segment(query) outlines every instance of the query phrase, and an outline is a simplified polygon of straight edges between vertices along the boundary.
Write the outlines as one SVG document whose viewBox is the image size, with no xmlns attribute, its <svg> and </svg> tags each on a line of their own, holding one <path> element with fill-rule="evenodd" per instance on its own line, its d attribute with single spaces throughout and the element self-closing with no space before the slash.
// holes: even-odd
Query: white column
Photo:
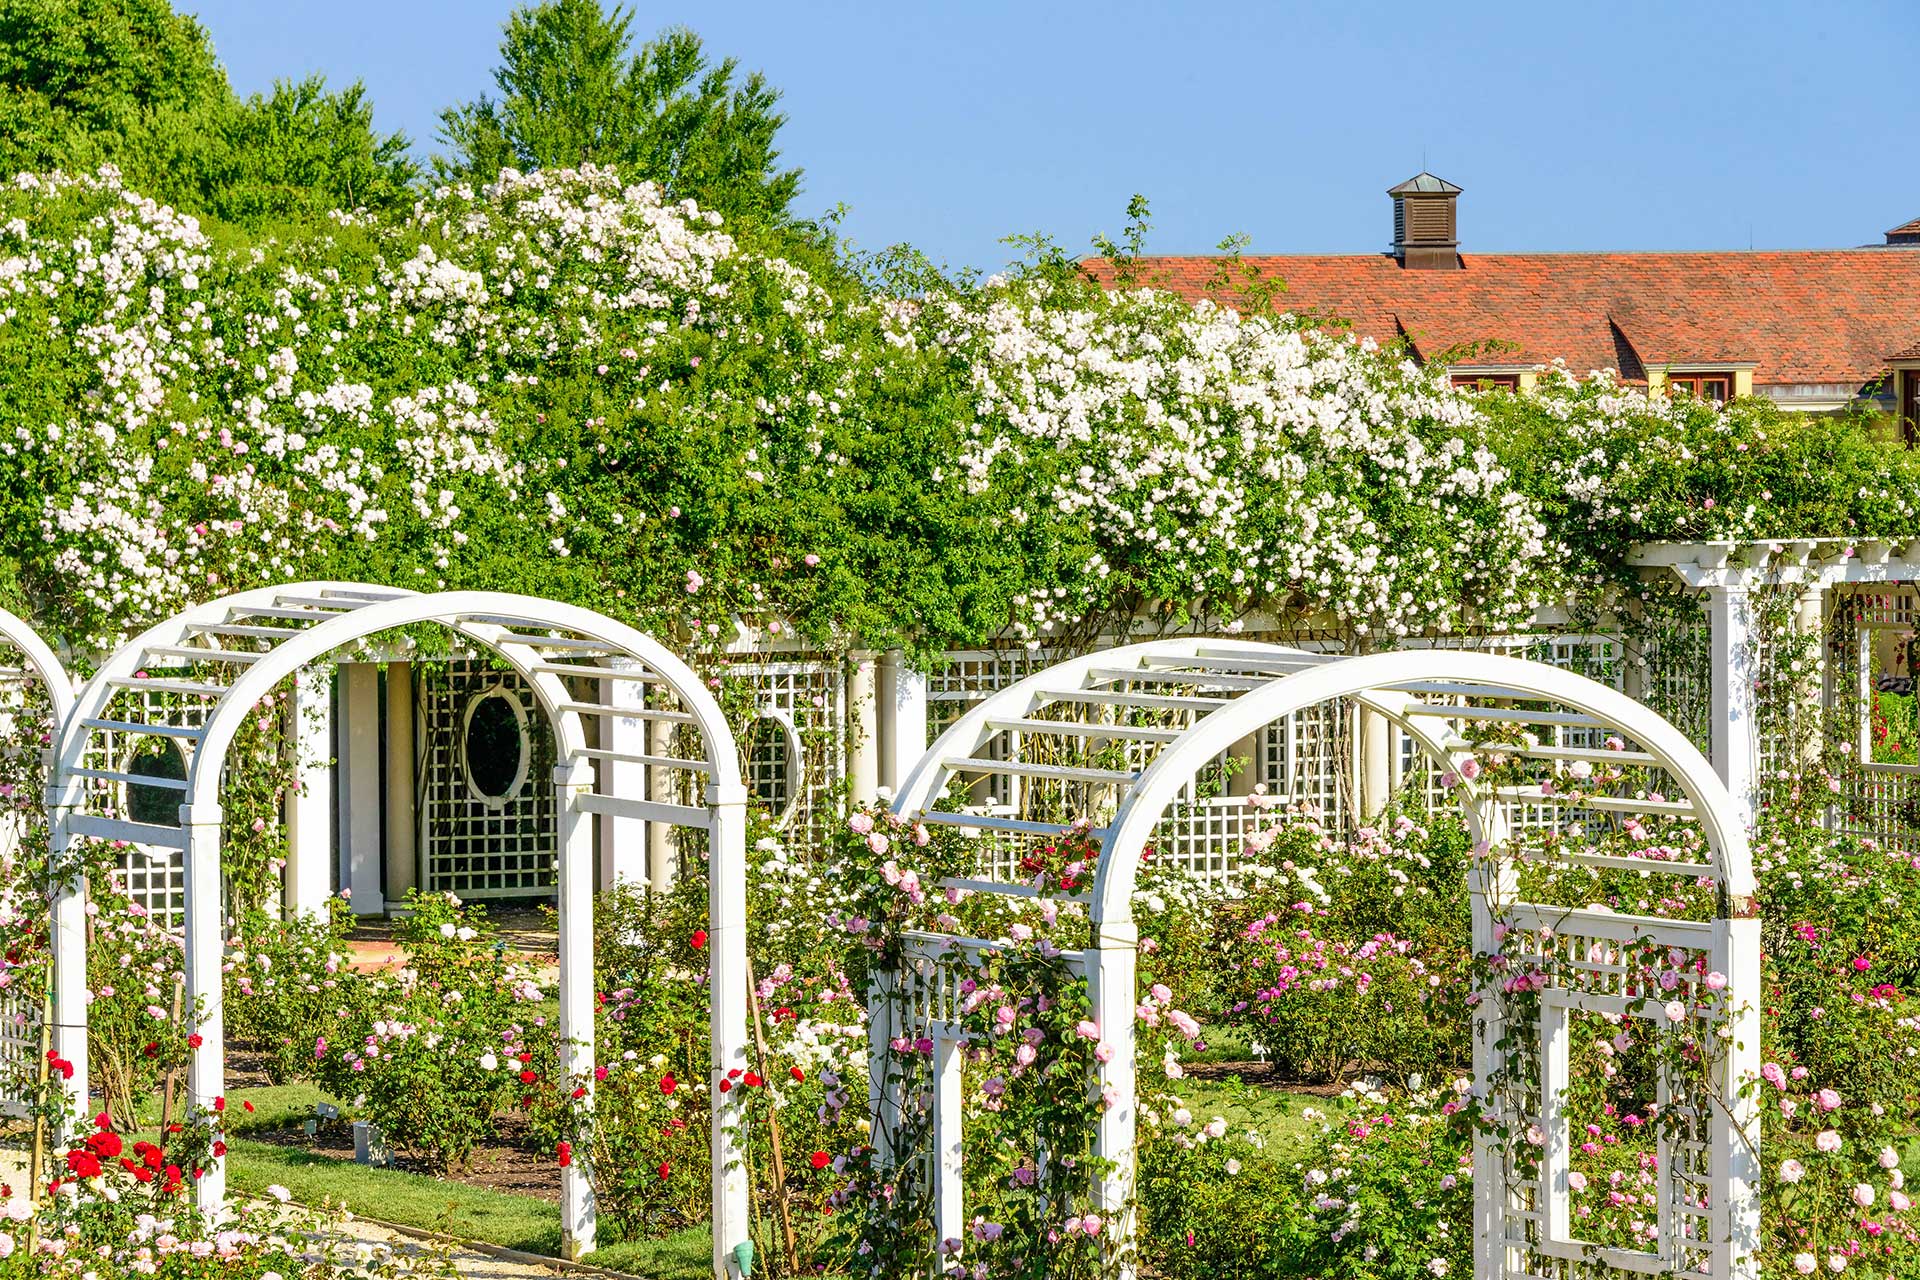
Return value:
<svg viewBox="0 0 1920 1280">
<path fill-rule="evenodd" d="M 1132 921 L 1095 922 L 1096 944 L 1088 951 L 1088 980 L 1092 1014 L 1103 1041 L 1112 1051 L 1107 1061 L 1097 1066 L 1096 1087 L 1115 1104 L 1102 1110 L 1097 1122 L 1094 1155 L 1112 1164 L 1108 1172 L 1100 1175 L 1094 1200 L 1104 1220 L 1104 1249 L 1116 1280 L 1132 1280 L 1137 1266 L 1131 1249 L 1134 1233 L 1133 1193 L 1136 1153 L 1136 1038 L 1135 1034 L 1137 930 Z"/>
<path fill-rule="evenodd" d="M 219 805 L 183 805 L 180 809 L 182 831 L 185 836 L 185 953 L 186 1007 L 199 1011 L 196 1029 L 202 1038 L 201 1047 L 190 1051 L 187 1079 L 188 1115 L 213 1114 L 216 1100 L 224 1094 L 224 1034 L 222 966 L 224 939 L 220 865 L 222 809 Z M 225 1209 L 225 1158 L 211 1157 L 203 1175 L 193 1185 L 194 1202 L 201 1212 L 218 1215 Z"/>
<path fill-rule="evenodd" d="M 1755 653 L 1748 591 L 1744 585 L 1715 585 L 1705 588 L 1703 594 L 1710 625 L 1712 728 L 1711 759 L 1715 770 L 1732 795 L 1735 812 L 1744 826 L 1751 826 L 1759 758 L 1755 716 Z"/>
<path fill-rule="evenodd" d="M 1727 1194 L 1714 1196 L 1711 1206 L 1711 1239 L 1728 1243 L 1716 1247 L 1712 1267 L 1715 1277 L 1727 1280 L 1758 1280 L 1760 1273 L 1762 1170 L 1758 1154 L 1761 1138 L 1759 1090 L 1762 972 L 1760 919 L 1750 918 L 1714 921 L 1711 965 L 1729 979 L 1721 995 L 1729 1017 L 1723 1057 L 1715 1089 L 1728 1104 L 1713 1108 L 1711 1125 L 1712 1161 L 1717 1168 L 1724 1164 L 1729 1178 Z"/>
<path fill-rule="evenodd" d="M 558 892 L 559 984 L 559 1073 L 563 1088 L 593 1090 L 595 1052 L 593 942 L 594 883 L 593 870 L 594 818 L 581 806 L 581 798 L 594 792 L 595 772 L 591 762 L 577 758 L 556 766 L 552 773 L 560 822 Z M 562 1232 L 565 1257 L 576 1261 L 595 1248 L 597 1217 L 588 1153 L 583 1142 L 562 1174 Z"/>
<path fill-rule="evenodd" d="M 710 1088 L 711 1114 L 713 1257 L 715 1277 L 741 1276 L 734 1250 L 749 1239 L 749 1203 L 742 1128 L 744 1121 L 743 1090 L 736 1076 L 728 1093 L 719 1089 L 731 1071 L 749 1068 L 745 863 L 746 793 L 744 786 L 712 784 L 707 791 L 710 811 L 709 858 L 710 1039 L 712 1048 Z"/>
<path fill-rule="evenodd" d="M 648 883 L 648 823 L 637 818 L 605 816 L 600 825 L 602 840 L 601 887 L 610 889 L 617 880 L 636 885 Z M 602 748 L 625 755 L 647 755 L 647 721 L 636 717 L 601 718 Z M 638 800 L 646 797 L 647 766 L 632 761 L 608 760 L 600 772 L 600 790 L 605 794 Z M 601 682 L 602 701 L 608 705 L 641 709 L 644 704 L 647 684 L 637 679 L 609 678 Z M 613 659 L 610 664 L 616 670 L 638 673 L 643 667 L 630 659 Z"/>
<path fill-rule="evenodd" d="M 1513 901 L 1518 881 L 1511 859 L 1499 855 L 1508 838 L 1502 807 L 1495 799 L 1479 802 L 1474 824 L 1483 838 L 1468 872 L 1471 907 L 1472 943 L 1476 957 L 1490 957 L 1500 950 L 1494 936 L 1494 910 Z M 1474 1234 L 1475 1280 L 1503 1280 L 1506 1275 L 1505 1214 L 1508 1194 L 1504 1177 L 1508 1153 L 1503 1142 L 1476 1130 L 1474 1137 Z M 1505 1104 L 1493 1096 L 1505 1056 L 1498 1046 L 1505 1032 L 1499 983 L 1491 978 L 1481 987 L 1473 1011 L 1472 1055 L 1476 1097 L 1486 1108 Z M 1510 1123 L 1513 1117 L 1502 1115 L 1497 1118 Z"/>
<path fill-rule="evenodd" d="M 296 787 L 287 797 L 288 858 L 283 883 L 288 915 L 324 915 L 333 884 L 335 796 L 333 750 L 332 667 L 311 665 L 297 673 L 289 706 L 289 734 L 295 756 Z"/>
<path fill-rule="evenodd" d="M 876 800 L 880 779 L 880 758 L 877 737 L 878 710 L 876 657 L 872 653 L 856 652 L 848 658 L 847 734 L 848 772 L 852 801 L 856 804 L 867 804 Z"/>
<path fill-rule="evenodd" d="M 384 809 L 385 813 L 385 873 L 384 896 L 388 902 L 405 902 L 408 891 L 419 886 L 419 869 L 416 845 L 414 716 L 412 663 L 393 662 L 386 664 Z"/>
<path fill-rule="evenodd" d="M 1394 726 L 1381 713 L 1362 706 L 1357 712 L 1360 811 L 1356 816 L 1359 823 L 1369 822 L 1383 812 L 1391 796 Z"/>
<path fill-rule="evenodd" d="M 71 884 L 60 873 L 67 868 L 72 838 L 67 828 L 66 815 L 72 811 L 61 806 L 58 792 L 50 785 L 47 793 L 50 827 L 50 864 L 62 881 L 52 900 L 50 929 L 53 949 L 51 1049 L 74 1067 L 74 1075 L 65 1083 L 68 1109 L 78 1114 L 87 1111 L 89 1062 L 86 1025 L 89 999 L 87 979 L 85 885 L 75 870 Z"/>
<path fill-rule="evenodd" d="M 928 747 L 928 688 L 925 674 L 911 669 L 902 651 L 892 650 L 884 656 L 879 667 L 876 700 L 879 711 L 879 782 L 897 792 Z"/>
<path fill-rule="evenodd" d="M 338 666 L 340 699 L 337 745 L 340 882 L 349 892 L 354 914 L 382 914 L 385 908 L 381 869 L 380 808 L 383 786 L 380 756 L 378 666 L 370 663 L 343 663 Z"/>
<path fill-rule="evenodd" d="M 1817 765 L 1825 746 L 1827 695 L 1826 611 L 1824 590 L 1817 582 L 1801 590 L 1796 603 L 1796 630 L 1807 645 L 1807 653 L 1813 669 L 1801 672 L 1800 705 L 1795 728 L 1800 732 L 1799 758 L 1805 765 Z"/>
<path fill-rule="evenodd" d="M 676 852 L 673 843 L 673 828 L 669 823 L 655 821 L 646 824 L 646 880 L 652 891 L 663 892 L 671 889 L 677 878 Z M 650 766 L 646 769 L 648 798 L 659 803 L 676 804 L 687 802 L 673 791 L 675 775 L 671 770 Z M 647 753 L 659 757 L 672 757 L 673 724 L 654 719 L 644 722 Z"/>
<path fill-rule="evenodd" d="M 934 1214 L 938 1241 L 964 1241 L 965 1229 L 963 1186 L 963 1055 L 959 1042 L 947 1036 L 937 1037 L 934 1061 Z M 951 1266 L 951 1260 L 942 1256 L 941 1267 Z"/>
</svg>

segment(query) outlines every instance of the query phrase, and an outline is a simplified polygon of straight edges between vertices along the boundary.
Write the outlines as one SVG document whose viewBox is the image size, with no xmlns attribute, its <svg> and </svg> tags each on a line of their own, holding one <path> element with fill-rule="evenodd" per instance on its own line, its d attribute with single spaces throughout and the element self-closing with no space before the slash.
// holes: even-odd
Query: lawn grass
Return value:
<svg viewBox="0 0 1920 1280">
<path fill-rule="evenodd" d="M 314 1115 L 315 1105 L 333 1100 L 312 1085 L 297 1084 L 236 1090 L 229 1094 L 225 1118 L 228 1137 L 227 1169 L 231 1188 L 239 1194 L 264 1196 L 269 1186 L 285 1187 L 294 1201 L 310 1206 L 343 1208 L 357 1216 L 550 1257 L 560 1257 L 561 1231 L 558 1206 L 531 1196 L 495 1191 L 402 1170 L 373 1167 L 248 1136 L 295 1128 Z M 711 1234 L 706 1227 L 686 1229 L 660 1240 L 623 1242 L 604 1246 L 588 1258 L 595 1265 L 655 1280 L 703 1280 L 711 1274 Z M 157 1126 L 159 1106 L 157 1098 L 142 1108 L 142 1121 Z"/>
</svg>

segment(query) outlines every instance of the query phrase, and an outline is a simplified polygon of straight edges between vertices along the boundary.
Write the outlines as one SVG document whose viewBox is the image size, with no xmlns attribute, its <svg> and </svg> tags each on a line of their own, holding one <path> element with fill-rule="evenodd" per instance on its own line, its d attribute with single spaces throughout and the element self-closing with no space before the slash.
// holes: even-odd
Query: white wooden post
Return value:
<svg viewBox="0 0 1920 1280">
<path fill-rule="evenodd" d="M 955 1258 L 965 1230 L 963 1187 L 963 1055 L 959 1041 L 944 1034 L 935 1037 L 933 1134 L 935 1154 L 934 1175 L 934 1210 L 936 1235 L 943 1249 L 946 1241 L 956 1241 Z M 942 1256 L 941 1269 L 951 1266 L 951 1258 Z"/>
<path fill-rule="evenodd" d="M 897 791 L 928 747 L 928 688 L 925 674 L 911 669 L 902 651 L 892 650 L 885 655 L 880 665 L 876 700 L 879 711 L 879 783 Z"/>
<path fill-rule="evenodd" d="M 290 916 L 325 914 L 333 883 L 335 804 L 333 749 L 332 667 L 317 665 L 302 669 L 295 678 L 293 693 L 289 701 L 289 733 L 294 747 L 297 785 L 286 799 L 288 856 L 284 879 L 285 906 Z"/>
<path fill-rule="evenodd" d="M 1497 800 L 1489 798 L 1478 802 L 1478 823 L 1485 846 L 1468 870 L 1474 955 L 1492 957 L 1500 948 L 1494 937 L 1496 908 L 1513 901 L 1518 879 L 1511 860 L 1499 854 L 1508 839 L 1504 810 Z M 1507 1273 L 1505 1214 L 1508 1194 L 1505 1179 L 1507 1151 L 1502 1141 L 1476 1131 L 1474 1138 L 1474 1247 L 1476 1280 L 1503 1280 Z M 1483 984 L 1473 1010 L 1472 1048 L 1475 1096 L 1484 1106 L 1505 1104 L 1493 1096 L 1505 1058 L 1497 1046 L 1506 1033 L 1497 977 Z"/>
<path fill-rule="evenodd" d="M 1710 965 L 1729 979 L 1723 993 L 1728 1005 L 1726 1051 L 1715 1087 L 1725 1105 L 1712 1107 L 1711 1136 L 1713 1169 L 1726 1175 L 1725 1192 L 1717 1186 L 1710 1208 L 1714 1248 L 1713 1275 L 1731 1280 L 1757 1280 L 1760 1275 L 1761 1220 L 1760 1101 L 1762 966 L 1759 918 L 1715 920 Z"/>
<path fill-rule="evenodd" d="M 1713 767 L 1733 798 L 1735 812 L 1743 826 L 1752 826 L 1758 769 L 1755 690 L 1756 662 L 1749 596 L 1747 586 L 1714 584 L 1705 587 L 1703 593 L 1710 626 L 1712 737 L 1710 756 Z"/>
<path fill-rule="evenodd" d="M 1137 1270 L 1132 1245 L 1135 1227 L 1132 1201 L 1136 1156 L 1136 977 L 1138 934 L 1133 921 L 1095 921 L 1096 943 L 1087 953 L 1087 972 L 1093 1017 L 1103 1042 L 1112 1050 L 1107 1061 L 1098 1064 L 1095 1088 L 1114 1102 L 1101 1111 L 1096 1127 L 1094 1155 L 1111 1163 L 1095 1189 L 1095 1201 L 1104 1220 L 1103 1244 L 1117 1280 L 1131 1280 Z"/>
<path fill-rule="evenodd" d="M 880 756 L 877 738 L 878 710 L 876 660 L 872 653 L 859 652 L 849 656 L 847 727 L 848 773 L 853 803 L 868 804 L 876 800 L 880 781 Z"/>
<path fill-rule="evenodd" d="M 601 888 L 610 888 L 620 880 L 633 885 L 648 884 L 648 829 L 650 824 L 641 819 L 608 815 L 601 821 L 602 855 Z M 647 721 L 636 717 L 602 718 L 603 748 L 623 755 L 640 756 L 647 754 Z M 601 773 L 601 790 L 608 795 L 639 799 L 646 795 L 647 765 L 633 761 L 609 759 Z M 648 684 L 636 679 L 610 678 L 602 681 L 601 702 L 611 706 L 643 708 Z M 642 668 L 630 659 L 615 659 L 608 664 L 615 670 L 636 673 Z"/>
<path fill-rule="evenodd" d="M 224 917 L 221 893 L 221 805 L 181 805 L 181 825 L 185 838 L 185 995 L 187 1009 L 197 1012 L 201 1047 L 190 1051 L 187 1079 L 188 1115 L 212 1115 L 224 1089 L 224 1036 L 223 993 Z M 194 1204 L 204 1213 L 221 1216 L 225 1209 L 225 1158 L 210 1155 L 202 1175 L 193 1185 Z"/>
<path fill-rule="evenodd" d="M 51 1029 L 51 1050 L 73 1066 L 73 1076 L 64 1082 L 68 1109 L 76 1115 L 87 1111 L 89 1060 L 86 1024 L 90 999 L 87 980 L 85 881 L 61 885 L 51 904 L 51 937 L 53 949 L 53 1025 Z M 58 875 L 67 869 L 72 841 L 59 791 L 51 782 L 46 792 L 50 835 L 50 865 Z"/>
<path fill-rule="evenodd" d="M 595 1058 L 593 921 L 595 884 L 593 874 L 594 818 L 582 805 L 582 798 L 594 792 L 595 770 L 590 760 L 571 759 L 555 767 L 552 775 L 560 820 L 558 894 L 559 982 L 559 1074 L 563 1088 L 593 1091 Z M 597 1214 L 588 1153 L 583 1142 L 562 1172 L 562 1230 L 565 1257 L 576 1261 L 593 1250 L 596 1242 Z"/>
<path fill-rule="evenodd" d="M 711 1061 L 710 1080 L 714 1273 L 716 1277 L 742 1276 L 734 1250 L 749 1239 L 749 1192 L 744 1155 L 745 1089 L 729 1072 L 748 1069 L 748 980 L 745 881 L 746 790 L 743 784 L 709 785 L 709 982 Z M 731 1085 L 727 1092 L 720 1091 L 723 1080 Z"/>
<path fill-rule="evenodd" d="M 1394 727 L 1382 714 L 1362 706 L 1358 711 L 1358 746 L 1360 782 L 1359 790 L 1360 812 L 1354 816 L 1358 825 L 1369 823 L 1384 811 L 1391 797 Z"/>
<path fill-rule="evenodd" d="M 387 902 L 404 903 L 409 891 L 419 886 L 419 869 L 416 845 L 414 717 L 412 663 L 392 662 L 386 665 L 384 728 L 386 737 L 384 789 L 385 837 L 385 871 L 383 892 Z"/>
<path fill-rule="evenodd" d="M 381 865 L 380 821 L 383 777 L 380 765 L 380 740 L 378 666 L 373 663 L 343 663 L 338 666 L 340 691 L 337 756 L 339 773 L 338 822 L 341 885 L 350 891 L 351 910 L 357 915 L 382 914 L 385 910 Z"/>
</svg>

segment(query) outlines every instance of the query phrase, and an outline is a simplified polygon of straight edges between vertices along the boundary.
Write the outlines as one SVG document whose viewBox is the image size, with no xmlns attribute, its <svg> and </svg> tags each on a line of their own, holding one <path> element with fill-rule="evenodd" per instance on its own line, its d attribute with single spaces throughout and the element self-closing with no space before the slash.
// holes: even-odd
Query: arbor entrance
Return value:
<svg viewBox="0 0 1920 1280">
<path fill-rule="evenodd" d="M 185 853 L 186 1000 L 201 1011 L 201 1046 L 193 1051 L 186 1087 L 189 1108 L 208 1112 L 223 1091 L 221 779 L 235 735 L 260 699 L 303 668 L 344 647 L 397 628 L 436 623 L 504 659 L 534 690 L 555 734 L 554 782 L 559 813 L 560 1070 L 567 1085 L 594 1087 L 593 862 L 597 819 L 638 820 L 703 833 L 709 857 L 714 1274 L 727 1275 L 735 1246 L 747 1240 L 748 1212 L 740 1092 L 723 1092 L 719 1082 L 748 1065 L 744 853 L 746 800 L 735 743 L 722 711 L 698 676 L 668 649 L 642 632 L 591 610 L 531 597 L 491 592 L 416 593 L 351 583 L 313 582 L 242 592 L 164 620 L 115 651 L 80 692 L 59 739 L 52 792 L 52 857 L 65 865 L 81 840 L 122 841 Z M 56 1051 L 76 1067 L 68 1088 L 77 1108 L 87 1100 L 85 905 L 76 887 L 54 905 Z M 587 1161 L 577 1158 L 563 1171 L 563 1228 L 573 1257 L 593 1249 L 596 1212 Z M 177 776 L 128 768 L 129 748 L 157 740 L 180 756 Z M 125 797 L 159 789 L 178 797 L 177 826 L 127 804 Z M 645 796 L 595 791 L 596 765 L 647 779 Z M 215 1159 L 194 1188 L 200 1205 L 218 1207 L 225 1197 L 224 1161 Z M 674 744 L 667 755 L 627 748 L 615 726 L 661 727 L 669 733 L 639 737 Z"/>
<path fill-rule="evenodd" d="M 1136 645 L 1061 663 L 986 698 L 948 730 L 913 769 L 894 806 L 900 818 L 963 828 L 981 841 L 977 873 L 948 887 L 1030 897 L 1007 843 L 1049 837 L 1081 818 L 1101 848 L 1096 877 L 1085 902 L 1092 943 L 1070 960 L 1087 984 L 1100 1035 L 1114 1050 L 1088 1085 L 1111 1101 L 1099 1117 L 1094 1153 L 1109 1165 L 1095 1190 L 1116 1272 L 1130 1274 L 1135 1143 L 1136 871 L 1155 833 L 1208 767 L 1265 726 L 1297 711 L 1341 699 L 1405 731 L 1477 843 L 1470 879 L 1477 992 L 1471 1100 L 1483 1120 L 1474 1148 L 1477 1280 L 1681 1272 L 1723 1278 L 1759 1275 L 1759 1105 L 1749 1089 L 1759 1067 L 1760 940 L 1746 834 L 1730 796 L 1698 749 L 1654 712 L 1604 685 L 1540 663 L 1476 653 L 1416 649 L 1352 657 L 1229 640 L 1179 639 Z M 1569 1043 L 1592 1018 L 1660 1045 L 1657 1092 L 1649 1108 L 1656 1211 L 1632 1241 L 1582 1239 L 1570 1200 L 1583 1183 L 1570 1131 Z M 961 1083 L 947 958 L 980 948 L 978 939 L 936 935 L 914 941 L 872 1028 L 873 1078 L 885 1081 L 888 1040 L 923 1037 L 935 1042 L 930 1152 L 892 1152 L 931 1180 L 938 1241 L 965 1242 Z M 1618 873 L 1690 890 L 1706 904 L 1692 918 L 1630 913 L 1563 892 L 1533 901 L 1542 870 L 1601 876 Z M 871 1101 L 880 1149 L 904 1102 L 876 1086 Z"/>
</svg>

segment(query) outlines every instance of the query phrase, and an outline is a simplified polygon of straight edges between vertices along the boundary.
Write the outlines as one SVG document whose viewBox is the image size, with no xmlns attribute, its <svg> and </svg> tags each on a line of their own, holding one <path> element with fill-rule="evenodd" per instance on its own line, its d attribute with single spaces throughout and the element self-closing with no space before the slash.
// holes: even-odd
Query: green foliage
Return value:
<svg viewBox="0 0 1920 1280">
<path fill-rule="evenodd" d="M 271 94 L 239 98 L 232 90 L 205 29 L 191 16 L 174 12 L 167 0 L 6 0 L 0 7 L 0 173 L 89 170 L 112 163 L 137 187 L 182 209 L 249 228 L 318 218 L 335 208 L 398 211 L 410 205 L 417 172 L 404 135 L 378 133 L 361 83 L 330 93 L 320 77 L 276 84 Z"/>
<path fill-rule="evenodd" d="M 499 66 L 493 75 L 499 94 L 445 110 L 440 134 L 452 153 L 435 161 L 441 179 L 483 185 L 508 167 L 524 171 L 597 165 L 618 167 L 629 178 L 653 180 L 674 200 L 689 199 L 730 216 L 770 222 L 784 220 L 799 189 L 799 170 L 779 170 L 776 136 L 786 117 L 775 109 L 780 95 L 756 72 L 738 79 L 735 59 L 710 64 L 699 37 L 685 28 L 669 28 L 634 50 L 630 33 L 633 12 L 618 6 L 609 11 L 597 0 L 547 0 L 517 9 L 506 23 Z"/>
</svg>

